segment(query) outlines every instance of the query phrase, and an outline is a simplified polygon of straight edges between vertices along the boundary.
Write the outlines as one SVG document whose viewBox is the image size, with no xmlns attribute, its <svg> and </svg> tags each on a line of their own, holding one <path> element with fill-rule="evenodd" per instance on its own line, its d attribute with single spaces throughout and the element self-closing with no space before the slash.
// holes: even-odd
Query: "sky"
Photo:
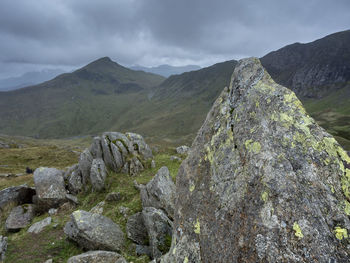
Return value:
<svg viewBox="0 0 350 263">
<path fill-rule="evenodd" d="M 134 65 L 153 66 L 164 64 L 179 66 L 190 64 L 208 66 L 218 62 L 252 56 L 260 57 L 271 51 L 276 50 L 288 44 L 297 42 L 306 43 L 339 31 L 350 29 L 350 0 L 344 0 L 217 0 L 0 0 L 0 78 L 16 76 L 26 72 L 45 69 L 60 68 L 68 71 L 82 66 L 98 58 L 107 56 L 120 64 L 128 66 Z"/>
</svg>

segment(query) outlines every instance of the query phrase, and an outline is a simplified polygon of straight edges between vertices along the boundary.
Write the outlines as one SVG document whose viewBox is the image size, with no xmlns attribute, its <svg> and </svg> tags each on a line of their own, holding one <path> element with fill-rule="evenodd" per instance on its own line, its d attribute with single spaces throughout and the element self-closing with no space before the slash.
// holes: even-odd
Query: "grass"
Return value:
<svg viewBox="0 0 350 263">
<path fill-rule="evenodd" d="M 145 184 L 151 180 L 161 166 L 167 166 L 174 181 L 175 181 L 180 163 L 179 161 L 170 161 L 170 156 L 175 154 L 175 148 L 168 148 L 161 146 L 158 153 L 154 155 L 156 167 L 144 170 L 139 176 L 134 177 L 124 174 L 110 172 L 107 178 L 107 189 L 100 193 L 88 191 L 78 195 L 80 204 L 76 207 L 72 208 L 60 209 L 57 215 L 52 216 L 53 223 L 42 232 L 38 234 L 33 234 L 27 233 L 28 227 L 16 233 L 6 233 L 4 226 L 4 222 L 12 207 L 3 212 L 0 221 L 2 226 L 0 234 L 5 234 L 8 238 L 8 248 L 6 255 L 5 263 L 15 262 L 22 263 L 26 263 L 43 262 L 50 258 L 55 262 L 66 262 L 69 257 L 79 254 L 83 252 L 75 243 L 67 240 L 62 228 L 70 218 L 70 214 L 75 210 L 80 209 L 88 211 L 98 203 L 105 200 L 107 194 L 111 192 L 120 192 L 122 199 L 117 202 L 105 202 L 104 210 L 103 214 L 118 224 L 125 234 L 127 219 L 121 212 L 119 208 L 124 207 L 128 209 L 127 215 L 129 216 L 137 212 L 142 211 L 142 207 L 139 192 L 134 186 L 134 179 L 139 183 Z M 17 149 L 34 155 L 29 162 L 32 166 L 39 165 L 51 166 L 61 168 L 76 162 L 76 156 L 64 154 L 65 142 L 55 141 L 48 141 L 37 146 L 34 141 L 28 148 Z M 135 245 L 127 239 L 121 254 L 126 258 L 128 262 L 141 263 L 149 262 L 151 260 L 146 256 L 137 256 L 135 253 Z M 27 176 L 12 178 L 0 182 L 1 189 L 11 185 L 25 183 L 32 185 L 32 175 Z M 14 165 L 16 158 L 11 158 L 13 149 L 9 149 L 3 158 L 11 161 Z M 32 223 L 42 220 L 49 215 L 46 213 L 35 218 Z M 48 154 L 51 149 L 56 152 L 60 152 L 62 154 Z M 39 160 L 37 156 L 44 156 Z M 167 240 L 170 245 L 171 239 Z M 14 169 L 17 166 L 10 166 Z M 23 158 L 27 158 L 25 153 Z M 168 249 L 164 246 L 163 250 Z"/>
</svg>

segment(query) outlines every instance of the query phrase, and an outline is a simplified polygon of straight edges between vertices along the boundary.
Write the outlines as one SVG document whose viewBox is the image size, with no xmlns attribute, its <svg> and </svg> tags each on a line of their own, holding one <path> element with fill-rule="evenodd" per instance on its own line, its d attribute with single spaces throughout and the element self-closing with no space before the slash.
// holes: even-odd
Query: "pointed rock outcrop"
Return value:
<svg viewBox="0 0 350 263">
<path fill-rule="evenodd" d="M 240 61 L 234 71 L 230 87 L 225 89 L 218 98 L 211 109 L 192 146 L 188 158 L 182 162 L 177 179 L 174 230 L 170 252 L 163 258 L 162 262 L 336 262 L 348 262 L 350 257 L 350 202 L 350 157 L 339 145 L 334 138 L 309 117 L 293 92 L 275 83 L 256 58 L 248 58 Z"/>
</svg>

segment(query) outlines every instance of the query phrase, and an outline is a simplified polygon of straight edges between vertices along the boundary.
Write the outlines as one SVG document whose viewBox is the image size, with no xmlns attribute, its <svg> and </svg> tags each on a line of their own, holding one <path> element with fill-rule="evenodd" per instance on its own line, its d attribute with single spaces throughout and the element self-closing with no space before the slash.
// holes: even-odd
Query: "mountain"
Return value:
<svg viewBox="0 0 350 263">
<path fill-rule="evenodd" d="M 128 69 L 112 61 L 108 58 L 101 58 L 80 69 L 70 73 L 63 74 L 50 81 L 37 85 L 9 92 L 0 92 L 0 133 L 33 136 L 42 138 L 55 137 L 66 137 L 84 134 L 93 134 L 110 128 L 113 123 L 117 123 L 125 111 L 142 101 L 147 100 L 147 94 L 151 88 L 160 84 L 165 79 L 158 75 Z"/>
<path fill-rule="evenodd" d="M 282 48 L 266 55 L 260 59 L 263 65 L 275 81 L 293 90 L 302 101 L 309 114 L 313 117 L 325 128 L 337 138 L 346 148 L 350 149 L 350 30 L 347 30 L 329 35 L 313 42 L 304 44 L 296 43 Z"/>
<path fill-rule="evenodd" d="M 144 67 L 139 65 L 130 67 L 131 69 L 135 70 L 139 70 L 156 74 L 166 77 L 173 75 L 181 74 L 182 73 L 197 70 L 199 70 L 201 67 L 197 65 L 176 66 L 173 66 L 165 64 L 164 65 L 160 65 L 156 67 Z"/>
<path fill-rule="evenodd" d="M 51 79 L 63 73 L 64 73 L 64 71 L 60 69 L 45 69 L 47 70 L 28 72 L 20 76 L 2 79 L 0 79 L 0 91 L 8 91 L 18 89 L 29 86 L 38 84 Z"/>
</svg>

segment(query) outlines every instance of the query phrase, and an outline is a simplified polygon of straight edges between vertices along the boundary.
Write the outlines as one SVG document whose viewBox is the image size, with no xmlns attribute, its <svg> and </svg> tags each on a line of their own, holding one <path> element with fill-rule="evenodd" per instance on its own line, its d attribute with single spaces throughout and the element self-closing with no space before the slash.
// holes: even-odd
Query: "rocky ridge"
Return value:
<svg viewBox="0 0 350 263">
<path fill-rule="evenodd" d="M 350 158 L 337 142 L 308 115 L 293 92 L 275 83 L 256 57 L 239 61 L 232 78 L 230 87 L 224 90 L 213 105 L 191 148 L 189 155 L 180 167 L 176 183 L 176 194 L 174 224 L 171 250 L 160 262 L 344 262 L 348 262 L 350 255 L 350 242 L 348 232 L 350 228 Z"/>
</svg>

